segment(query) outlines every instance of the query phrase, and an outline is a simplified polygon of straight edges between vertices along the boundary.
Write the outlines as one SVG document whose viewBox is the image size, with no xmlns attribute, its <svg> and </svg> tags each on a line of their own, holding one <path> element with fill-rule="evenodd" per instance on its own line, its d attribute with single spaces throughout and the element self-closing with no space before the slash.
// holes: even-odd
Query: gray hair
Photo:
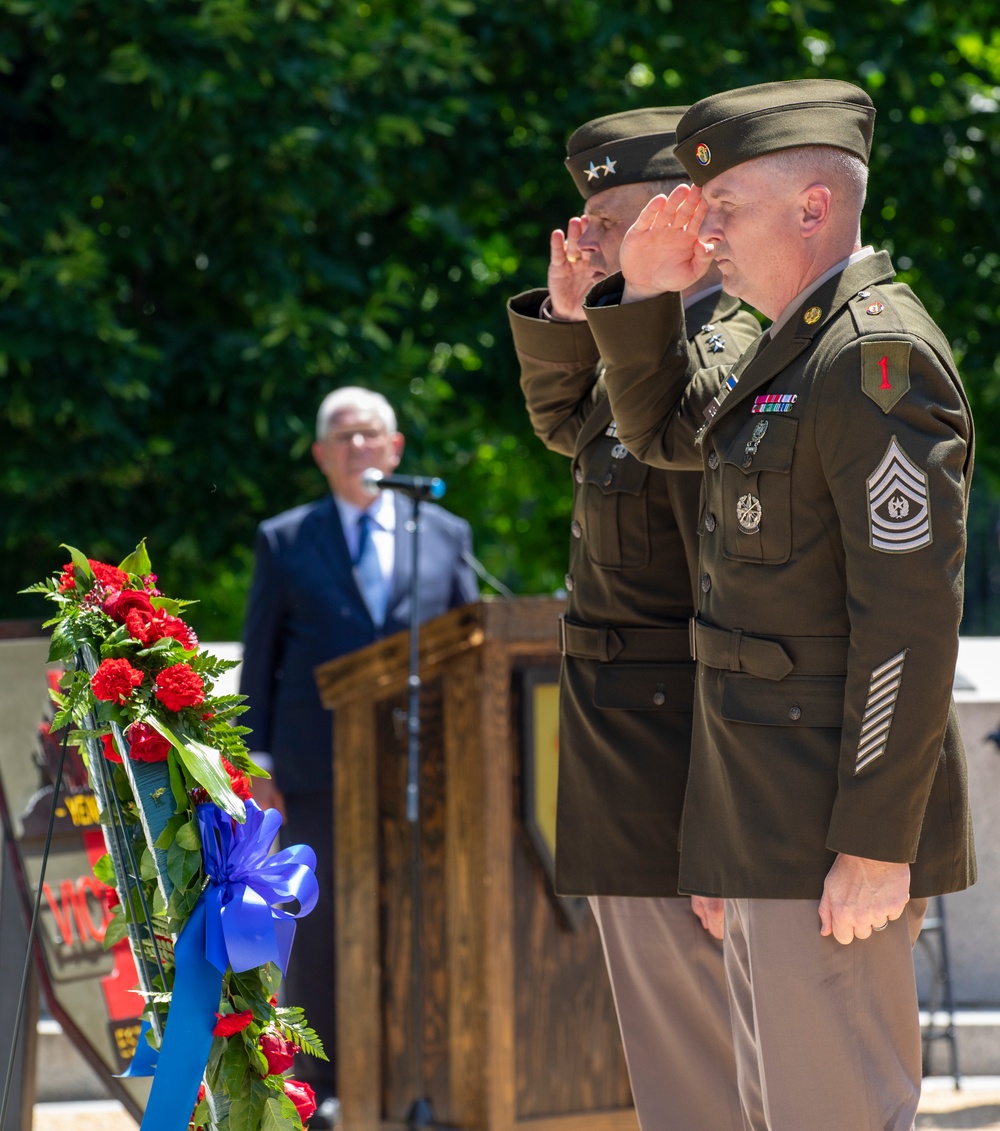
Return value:
<svg viewBox="0 0 1000 1131">
<path fill-rule="evenodd" d="M 359 386 L 345 386 L 333 391 L 326 396 L 319 407 L 316 420 L 316 439 L 321 442 L 325 437 L 336 414 L 345 409 L 373 412 L 380 418 L 389 434 L 393 434 L 398 430 L 395 412 L 385 397 L 380 394 Z"/>
<path fill-rule="evenodd" d="M 776 171 L 783 175 L 798 175 L 827 182 L 834 194 L 859 214 L 865 202 L 868 180 L 868 167 L 859 157 L 845 150 L 831 146 L 816 145 L 783 150 L 763 156 L 757 160 L 769 162 Z"/>
</svg>

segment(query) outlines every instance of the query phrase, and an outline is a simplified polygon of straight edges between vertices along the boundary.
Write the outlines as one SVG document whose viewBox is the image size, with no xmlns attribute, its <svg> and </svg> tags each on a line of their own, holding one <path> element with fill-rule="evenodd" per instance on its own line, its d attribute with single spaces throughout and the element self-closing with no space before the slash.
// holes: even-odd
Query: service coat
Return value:
<svg viewBox="0 0 1000 1131">
<path fill-rule="evenodd" d="M 607 366 L 606 379 L 622 439 L 637 456 L 658 466 L 703 468 L 706 490 L 699 526 L 697 680 L 692 762 L 682 827 L 681 891 L 731 897 L 818 899 L 836 853 L 910 864 L 914 898 L 960 889 L 975 881 L 975 866 L 964 753 L 951 694 L 961 612 L 966 509 L 974 456 L 971 413 L 947 341 L 909 287 L 895 283 L 888 255 L 879 252 L 853 263 L 809 295 L 773 338 L 763 334 L 732 369 L 694 370 L 686 348 L 684 315 L 674 294 L 620 307 L 588 305 L 588 318 Z M 616 285 L 599 285 L 588 304 Z"/>
<path fill-rule="evenodd" d="M 513 298 L 507 308 L 521 368 L 521 382 L 533 428 L 549 448 L 571 457 L 574 489 L 560 687 L 560 728 L 556 847 L 556 889 L 566 895 L 677 896 L 677 837 L 689 755 L 695 671 L 688 643 L 688 620 L 693 611 L 691 572 L 696 563 L 700 472 L 652 469 L 630 455 L 617 436 L 597 350 L 587 324 L 547 322 L 537 316 L 546 291 L 538 289 Z M 692 351 L 701 366 L 716 360 L 734 361 L 759 331 L 759 323 L 737 301 L 717 291 L 696 302 L 687 312 Z"/>
</svg>

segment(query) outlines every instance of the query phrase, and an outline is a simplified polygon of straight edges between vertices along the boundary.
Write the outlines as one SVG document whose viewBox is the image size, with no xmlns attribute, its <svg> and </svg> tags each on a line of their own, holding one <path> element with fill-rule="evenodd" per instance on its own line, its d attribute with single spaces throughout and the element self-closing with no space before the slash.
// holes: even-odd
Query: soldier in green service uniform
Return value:
<svg viewBox="0 0 1000 1131">
<path fill-rule="evenodd" d="M 588 319 L 607 366 L 606 378 L 621 437 L 633 452 L 656 466 L 704 468 L 705 494 L 700 524 L 699 605 L 692 636 L 698 665 L 691 767 L 682 823 L 681 891 L 725 897 L 726 953 L 741 1097 L 751 1131 L 910 1131 L 919 1095 L 922 1064 L 911 949 L 929 897 L 974 883 L 975 869 L 964 754 L 951 695 L 961 610 L 966 511 L 972 466 L 974 428 L 948 342 L 908 286 L 895 283 L 888 255 L 863 246 L 859 235 L 875 109 L 865 92 L 848 83 L 807 80 L 731 90 L 696 103 L 679 122 L 677 153 L 695 185 L 652 200 L 622 243 L 622 303 L 610 299 L 621 279 L 600 282 L 586 302 Z M 732 368 L 697 369 L 688 352 L 681 292 L 714 258 L 727 288 L 775 321 Z"/>
<path fill-rule="evenodd" d="M 741 1125 L 721 943 L 721 902 L 677 896 L 677 834 L 689 756 L 694 667 L 687 648 L 701 473 L 651 469 L 629 455 L 617 436 L 597 352 L 581 304 L 594 280 L 616 270 L 623 235 L 650 197 L 681 184 L 685 171 L 672 155 L 681 108 L 630 110 L 590 122 L 570 136 L 566 164 L 585 202 L 585 213 L 552 235 L 547 287 L 512 298 L 508 311 L 534 430 L 549 447 L 571 458 L 574 487 L 566 613 L 561 625 L 560 751 L 555 882 L 563 894 L 588 895 L 600 929 L 623 1038 L 637 1114 L 644 1131 L 740 1131 Z M 718 272 L 711 265 L 683 296 L 697 364 L 735 360 L 760 331 L 758 321 L 722 292 Z"/>
</svg>

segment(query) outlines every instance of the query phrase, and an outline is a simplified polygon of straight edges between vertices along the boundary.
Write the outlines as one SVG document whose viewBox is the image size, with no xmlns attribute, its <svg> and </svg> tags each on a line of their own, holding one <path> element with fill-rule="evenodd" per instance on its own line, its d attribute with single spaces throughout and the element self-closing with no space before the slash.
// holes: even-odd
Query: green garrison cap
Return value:
<svg viewBox="0 0 1000 1131">
<path fill-rule="evenodd" d="M 702 185 L 722 172 L 751 159 L 784 149 L 821 145 L 839 148 L 854 154 L 867 164 L 871 147 L 875 109 L 867 93 L 852 84 L 834 80 L 795 80 L 750 86 L 712 95 L 694 104 L 678 123 L 675 153 L 696 185 Z"/>
<path fill-rule="evenodd" d="M 663 107 L 630 110 L 601 117 L 581 126 L 568 139 L 566 165 L 581 195 L 586 198 L 617 185 L 652 181 L 668 178 L 686 178 L 684 167 L 674 155 L 677 124 L 688 107 Z"/>
</svg>

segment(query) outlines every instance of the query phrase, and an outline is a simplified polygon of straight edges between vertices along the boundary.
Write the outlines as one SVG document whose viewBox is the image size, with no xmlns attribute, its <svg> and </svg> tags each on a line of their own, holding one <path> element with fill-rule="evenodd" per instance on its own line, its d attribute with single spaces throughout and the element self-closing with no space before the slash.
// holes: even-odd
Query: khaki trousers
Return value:
<svg viewBox="0 0 1000 1131">
<path fill-rule="evenodd" d="M 921 1088 L 921 1046 L 912 952 L 926 910 L 927 900 L 911 900 L 903 916 L 869 938 L 845 945 L 821 936 L 817 902 L 803 900 L 726 899 L 726 961 L 741 1101 L 748 1131 L 911 1131 Z"/>
<path fill-rule="evenodd" d="M 652 898 L 591 895 L 590 904 L 599 928 L 619 1021 L 637 1115 L 642 1131 L 743 1131 L 721 942 L 712 938 L 692 912 L 689 898 Z"/>
</svg>

